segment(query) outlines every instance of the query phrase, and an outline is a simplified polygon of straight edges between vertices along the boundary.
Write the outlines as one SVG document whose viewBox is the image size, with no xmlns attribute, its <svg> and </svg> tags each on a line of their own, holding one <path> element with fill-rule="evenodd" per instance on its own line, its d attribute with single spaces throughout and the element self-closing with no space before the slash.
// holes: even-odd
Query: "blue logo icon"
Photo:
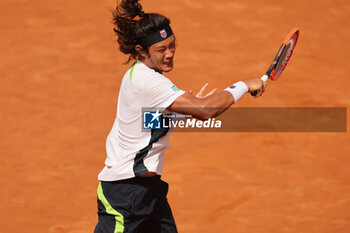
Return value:
<svg viewBox="0 0 350 233">
<path fill-rule="evenodd" d="M 163 114 L 161 114 L 158 109 L 157 111 L 144 111 L 143 114 L 143 128 L 146 129 L 160 129 L 161 127 L 161 117 L 159 117 Z"/>
<path fill-rule="evenodd" d="M 166 33 L 165 29 L 164 29 L 160 31 L 160 35 L 163 39 L 167 38 L 167 31 Z"/>
</svg>

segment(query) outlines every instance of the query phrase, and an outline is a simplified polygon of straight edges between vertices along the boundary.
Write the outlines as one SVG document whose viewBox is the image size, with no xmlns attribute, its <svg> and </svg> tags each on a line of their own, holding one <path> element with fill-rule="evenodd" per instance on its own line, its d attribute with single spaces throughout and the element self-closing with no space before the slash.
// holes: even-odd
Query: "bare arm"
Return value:
<svg viewBox="0 0 350 233">
<path fill-rule="evenodd" d="M 189 114 L 198 119 L 205 120 L 216 116 L 222 113 L 234 103 L 234 98 L 228 91 L 223 91 L 216 94 L 214 94 L 204 98 L 199 98 L 187 92 L 178 98 L 173 104 L 168 107 L 169 110 L 180 113 L 185 114 Z"/>
<path fill-rule="evenodd" d="M 222 91 L 216 94 L 214 90 L 204 97 L 202 95 L 207 86 L 207 83 L 201 90 L 199 94 L 195 96 L 191 93 L 186 93 L 176 99 L 174 103 L 167 108 L 172 111 L 184 114 L 189 114 L 198 119 L 202 120 L 206 120 L 217 116 L 221 114 L 229 108 L 229 107 L 236 102 L 233 96 L 230 92 L 226 91 Z M 251 79 L 243 82 L 248 86 L 248 92 L 259 91 L 259 97 L 263 92 L 266 85 L 259 79 Z"/>
</svg>

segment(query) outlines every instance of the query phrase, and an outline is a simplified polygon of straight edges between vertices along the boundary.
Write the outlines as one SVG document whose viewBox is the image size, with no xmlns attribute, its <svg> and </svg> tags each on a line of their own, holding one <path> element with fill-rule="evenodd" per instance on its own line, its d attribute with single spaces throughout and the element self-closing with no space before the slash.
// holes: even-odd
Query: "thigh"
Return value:
<svg viewBox="0 0 350 233">
<path fill-rule="evenodd" d="M 146 230 L 141 233 L 177 233 L 177 229 L 173 215 L 169 204 L 166 197 L 167 196 L 168 188 L 168 184 L 165 182 L 161 181 L 161 184 L 159 188 L 161 190 L 161 194 L 162 194 L 157 201 L 157 204 L 150 218 L 149 224 L 146 225 L 145 229 Z"/>
<path fill-rule="evenodd" d="M 118 231 L 116 227 L 117 223 L 115 218 L 113 217 L 115 216 L 107 215 L 99 215 L 98 220 L 98 222 L 95 228 L 94 233 L 114 233 Z M 119 231 L 119 232 L 123 232 L 125 230 L 123 229 Z"/>
<path fill-rule="evenodd" d="M 166 198 L 168 190 L 168 184 L 157 178 L 152 179 L 134 179 L 126 181 L 112 182 L 100 182 L 98 190 L 98 210 L 99 220 L 94 233 L 178 233 L 170 207 Z"/>
<path fill-rule="evenodd" d="M 144 225 L 140 230 L 140 233 L 176 233 L 178 232 L 170 207 L 167 201 L 163 204 L 162 208 L 158 209 L 158 212 L 154 213 Z"/>
<path fill-rule="evenodd" d="M 132 214 L 132 201 L 134 197 L 134 194 L 132 185 L 126 182 L 100 182 L 98 188 L 97 192 L 98 196 L 98 223 L 95 229 L 95 233 L 124 233 L 131 232 L 126 224 L 128 222 L 127 220 Z"/>
</svg>

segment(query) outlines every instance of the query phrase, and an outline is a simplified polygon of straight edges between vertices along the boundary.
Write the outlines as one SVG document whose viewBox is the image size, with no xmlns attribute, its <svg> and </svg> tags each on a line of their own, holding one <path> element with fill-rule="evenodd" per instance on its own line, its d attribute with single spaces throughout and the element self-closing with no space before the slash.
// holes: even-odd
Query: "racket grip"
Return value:
<svg viewBox="0 0 350 233">
<path fill-rule="evenodd" d="M 250 93 L 253 97 L 256 97 L 258 93 L 258 91 L 254 91 Z"/>
<path fill-rule="evenodd" d="M 268 75 L 266 75 L 266 74 L 262 76 L 261 79 L 263 82 L 266 82 L 268 79 L 269 78 Z M 258 91 L 254 91 L 250 93 L 253 97 L 256 97 L 258 95 Z"/>
</svg>

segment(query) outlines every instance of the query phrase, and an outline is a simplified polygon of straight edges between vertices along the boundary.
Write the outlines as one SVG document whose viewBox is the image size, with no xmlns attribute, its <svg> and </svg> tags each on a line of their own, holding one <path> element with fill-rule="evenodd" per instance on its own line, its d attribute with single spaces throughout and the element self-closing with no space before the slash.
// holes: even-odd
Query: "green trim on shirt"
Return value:
<svg viewBox="0 0 350 233">
<path fill-rule="evenodd" d="M 132 81 L 132 77 L 134 69 L 137 63 L 137 61 L 132 65 L 130 73 L 130 81 Z"/>
</svg>

